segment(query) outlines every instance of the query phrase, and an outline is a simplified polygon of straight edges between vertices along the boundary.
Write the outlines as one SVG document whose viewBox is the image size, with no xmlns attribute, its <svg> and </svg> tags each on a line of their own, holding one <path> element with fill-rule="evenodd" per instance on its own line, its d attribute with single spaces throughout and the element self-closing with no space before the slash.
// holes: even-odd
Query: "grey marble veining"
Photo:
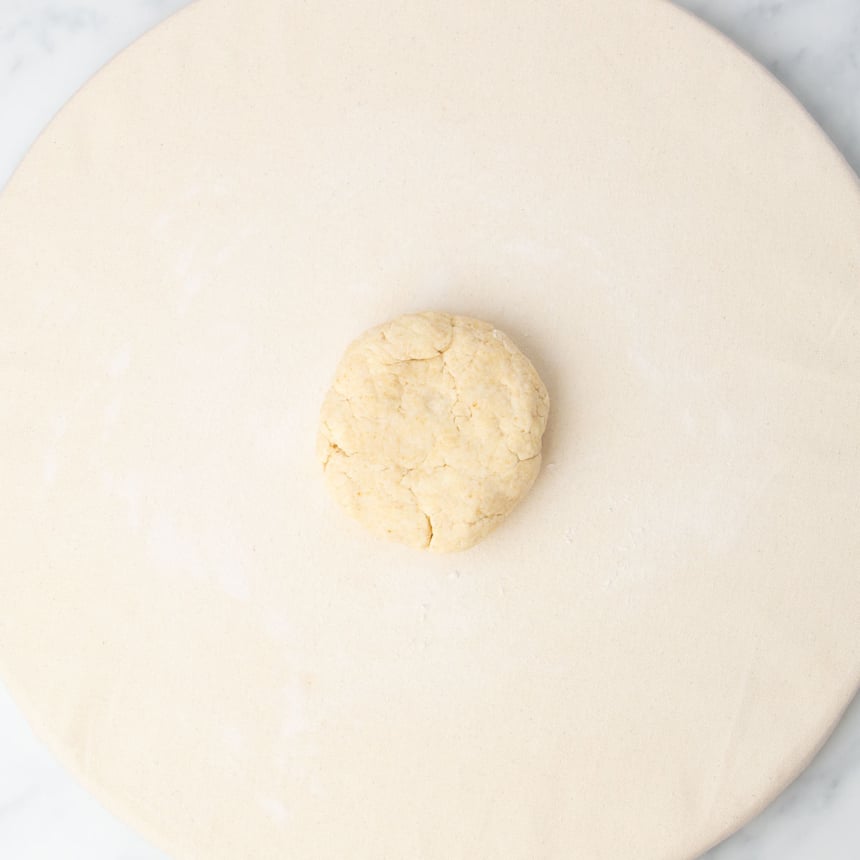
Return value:
<svg viewBox="0 0 860 860">
<path fill-rule="evenodd" d="M 836 144 L 856 171 L 860 174 L 860 4 L 855 0 L 677 0 L 677 5 L 683 6 L 722 31 L 763 64 L 793 92 Z"/>
<path fill-rule="evenodd" d="M 14 168 L 46 123 L 88 78 L 111 58 L 144 32 L 184 5 L 189 0 L 0 0 L 0 188 L 5 183 Z"/>
<path fill-rule="evenodd" d="M 47 122 L 87 78 L 125 45 L 184 4 L 188 0 L 0 0 L 0 187 Z M 860 0 L 676 0 L 681 5 L 716 26 L 764 64 L 792 90 L 837 144 L 853 167 L 860 173 Z M 0 857 L 15 860 L 166 860 L 164 855 L 111 816 L 64 772 L 32 735 L 8 693 L 0 685 Z M 766 812 L 706 857 L 712 860 L 857 860 L 860 851 L 860 698 L 812 765 Z"/>
<path fill-rule="evenodd" d="M 860 806 L 860 697 L 852 704 L 836 731 L 809 768 L 760 816 L 731 838 L 707 854 L 705 860 L 856 860 L 860 855 L 860 824 L 856 815 Z"/>
</svg>

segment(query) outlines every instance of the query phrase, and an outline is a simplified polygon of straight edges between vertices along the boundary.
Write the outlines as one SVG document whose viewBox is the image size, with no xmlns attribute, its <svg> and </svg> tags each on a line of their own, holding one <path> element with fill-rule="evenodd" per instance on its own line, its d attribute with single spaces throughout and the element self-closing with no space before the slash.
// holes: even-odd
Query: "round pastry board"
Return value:
<svg viewBox="0 0 860 860">
<path fill-rule="evenodd" d="M 641 0 L 313 4 L 201 0 L 125 52 L 80 93 L 38 141 L 0 200 L 0 424 L 2 440 L 0 665 L 36 728 L 93 791 L 182 858 L 504 858 L 690 858 L 744 822 L 804 767 L 855 691 L 860 673 L 860 487 L 860 195 L 853 175 L 809 118 L 766 73 L 721 38 L 668 4 Z M 493 536 L 463 555 L 435 556 L 375 542 L 346 520 L 325 493 L 313 452 L 319 404 L 344 345 L 367 326 L 422 308 L 485 317 L 510 333 L 539 368 L 553 400 L 543 471 L 530 497 Z"/>
</svg>

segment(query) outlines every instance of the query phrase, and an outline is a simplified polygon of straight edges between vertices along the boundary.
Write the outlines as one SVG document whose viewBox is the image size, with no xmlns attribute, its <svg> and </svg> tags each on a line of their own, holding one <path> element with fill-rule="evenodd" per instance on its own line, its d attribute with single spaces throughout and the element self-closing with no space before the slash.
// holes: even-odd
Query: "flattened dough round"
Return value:
<svg viewBox="0 0 860 860">
<path fill-rule="evenodd" d="M 860 670 L 860 501 L 860 196 L 854 176 L 793 99 L 753 62 L 669 3 L 644 0 L 245 1 L 200 0 L 97 75 L 38 140 L 0 201 L 0 665 L 35 727 L 106 803 L 141 826 L 177 860 L 381 860 L 595 860 L 678 860 L 695 856 L 770 800 L 809 759 L 855 692 Z M 505 526 L 464 554 L 436 554 L 350 534 L 321 477 L 315 450 L 320 407 L 344 347 L 359 331 L 417 308 L 447 308 L 495 323 L 525 349 L 553 397 L 540 479 Z"/>
<path fill-rule="evenodd" d="M 469 548 L 495 528 L 530 489 L 541 467 L 541 444 L 549 410 L 549 395 L 533 366 L 507 335 L 482 320 L 440 313 L 407 314 L 367 332 L 349 346 L 337 370 L 336 379 L 323 404 L 318 450 L 329 486 L 341 505 L 372 532 L 414 547 L 444 552 Z"/>
</svg>

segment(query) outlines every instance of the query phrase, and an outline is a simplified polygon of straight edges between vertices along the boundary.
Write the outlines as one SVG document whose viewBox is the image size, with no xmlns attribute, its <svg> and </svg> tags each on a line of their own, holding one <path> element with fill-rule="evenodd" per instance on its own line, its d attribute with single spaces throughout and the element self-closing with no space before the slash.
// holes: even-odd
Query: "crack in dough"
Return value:
<svg viewBox="0 0 860 860">
<path fill-rule="evenodd" d="M 413 546 L 442 552 L 466 549 L 485 537 L 529 491 L 540 469 L 542 439 L 549 412 L 549 395 L 533 366 L 508 337 L 488 323 L 470 318 L 430 312 L 402 316 L 359 337 L 345 352 L 322 408 L 317 451 L 327 482 L 339 504 L 373 533 Z"/>
</svg>

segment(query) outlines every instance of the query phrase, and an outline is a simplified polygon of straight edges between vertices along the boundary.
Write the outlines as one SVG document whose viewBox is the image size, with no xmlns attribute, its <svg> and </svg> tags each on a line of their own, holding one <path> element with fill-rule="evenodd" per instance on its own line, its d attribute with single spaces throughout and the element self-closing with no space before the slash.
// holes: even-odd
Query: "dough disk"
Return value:
<svg viewBox="0 0 860 860">
<path fill-rule="evenodd" d="M 348 512 L 374 533 L 414 546 L 444 552 L 468 548 L 489 534 L 527 493 L 541 468 L 541 443 L 549 410 L 549 395 L 531 363 L 504 333 L 477 319 L 438 313 L 408 314 L 365 333 L 347 349 L 322 409 L 319 448 L 328 484 L 337 500 Z"/>
</svg>

